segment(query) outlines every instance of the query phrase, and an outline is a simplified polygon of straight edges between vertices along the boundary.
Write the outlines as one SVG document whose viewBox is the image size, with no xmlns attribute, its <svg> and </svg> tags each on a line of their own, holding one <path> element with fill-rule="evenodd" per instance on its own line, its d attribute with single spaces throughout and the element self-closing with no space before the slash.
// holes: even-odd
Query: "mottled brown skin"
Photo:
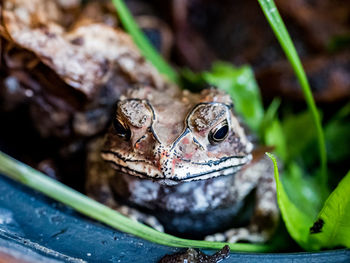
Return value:
<svg viewBox="0 0 350 263">
<path fill-rule="evenodd" d="M 252 147 L 232 110 L 232 101 L 228 95 L 216 89 L 206 89 L 197 95 L 172 86 L 160 91 L 147 86 L 129 90 L 117 103 L 114 126 L 110 128 L 102 148 L 102 158 L 109 163 L 113 169 L 102 164 L 97 154 L 90 154 L 89 174 L 87 184 L 88 192 L 98 200 L 118 209 L 121 203 L 115 199 L 116 196 L 127 201 L 134 208 L 123 206 L 122 212 L 142 221 L 147 218 L 149 224 L 159 229 L 163 228 L 154 216 L 148 217 L 134 209 L 139 208 L 148 213 L 157 212 L 169 213 L 173 215 L 196 214 L 205 215 L 202 220 L 222 209 L 235 208 L 238 212 L 248 195 L 255 189 L 255 209 L 249 225 L 245 227 L 231 229 L 221 234 L 213 234 L 206 239 L 234 242 L 244 240 L 254 242 L 264 242 L 272 234 L 278 220 L 278 209 L 276 201 L 272 166 L 269 161 L 261 157 L 252 162 Z M 213 133 L 227 124 L 227 134 L 220 141 L 213 141 Z"/>
</svg>

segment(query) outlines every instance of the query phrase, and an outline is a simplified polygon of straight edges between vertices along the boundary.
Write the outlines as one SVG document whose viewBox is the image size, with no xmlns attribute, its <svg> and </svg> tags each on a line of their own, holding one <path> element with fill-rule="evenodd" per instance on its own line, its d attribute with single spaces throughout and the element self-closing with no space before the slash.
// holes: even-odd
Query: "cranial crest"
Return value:
<svg viewBox="0 0 350 263">
<path fill-rule="evenodd" d="M 219 119 L 225 115 L 226 111 L 226 109 L 221 106 L 213 105 L 207 104 L 209 105 L 204 105 L 199 108 L 195 113 L 193 117 L 193 120 L 197 130 L 200 131 L 204 130 L 210 127 Z"/>
<path fill-rule="evenodd" d="M 131 125 L 135 127 L 141 128 L 146 122 L 148 117 L 150 116 L 149 111 L 143 102 L 139 100 L 128 100 L 121 102 L 119 106 L 121 112 L 128 120 Z"/>
</svg>

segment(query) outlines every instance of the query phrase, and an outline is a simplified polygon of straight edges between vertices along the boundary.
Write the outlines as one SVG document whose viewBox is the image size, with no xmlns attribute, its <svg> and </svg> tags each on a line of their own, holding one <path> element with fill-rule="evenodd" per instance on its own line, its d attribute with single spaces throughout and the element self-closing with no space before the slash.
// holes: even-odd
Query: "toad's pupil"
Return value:
<svg viewBox="0 0 350 263">
<path fill-rule="evenodd" d="M 119 136 L 125 139 L 125 140 L 129 140 L 131 136 L 131 132 L 129 128 L 125 127 L 116 117 L 113 121 L 113 125 L 115 130 L 118 135 Z"/>
<path fill-rule="evenodd" d="M 229 129 L 227 124 L 224 125 L 216 131 L 213 135 L 213 139 L 216 141 L 220 141 L 224 140 L 226 136 L 228 133 Z"/>
</svg>

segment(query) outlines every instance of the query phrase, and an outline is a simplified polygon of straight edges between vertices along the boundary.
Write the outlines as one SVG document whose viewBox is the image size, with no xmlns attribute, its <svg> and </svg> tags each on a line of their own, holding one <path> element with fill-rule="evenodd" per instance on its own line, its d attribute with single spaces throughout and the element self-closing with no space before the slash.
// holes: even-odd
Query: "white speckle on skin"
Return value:
<svg viewBox="0 0 350 263">
<path fill-rule="evenodd" d="M 205 195 L 202 188 L 198 188 L 194 190 L 195 205 L 193 209 L 197 210 L 205 210 L 208 206 L 208 200 Z"/>
<path fill-rule="evenodd" d="M 143 180 L 145 181 L 134 181 L 133 183 L 129 184 L 130 188 L 130 192 L 133 193 L 135 200 L 143 200 L 148 201 L 156 199 L 158 194 L 159 184 L 153 182 L 148 180 Z"/>
<path fill-rule="evenodd" d="M 180 193 L 186 193 L 192 189 L 192 188 L 191 184 L 188 184 L 184 183 L 178 186 L 180 187 L 177 188 Z"/>
<path fill-rule="evenodd" d="M 185 207 L 188 202 L 188 198 L 187 197 L 177 198 L 172 195 L 170 196 L 169 197 L 167 201 L 168 205 L 167 209 L 168 208 L 171 211 L 177 212 L 181 212 L 182 207 Z"/>
</svg>

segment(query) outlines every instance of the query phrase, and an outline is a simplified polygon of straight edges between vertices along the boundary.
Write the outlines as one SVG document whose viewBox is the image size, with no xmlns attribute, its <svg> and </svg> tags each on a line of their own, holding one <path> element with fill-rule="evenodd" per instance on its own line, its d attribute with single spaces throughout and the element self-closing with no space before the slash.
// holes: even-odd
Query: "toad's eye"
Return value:
<svg viewBox="0 0 350 263">
<path fill-rule="evenodd" d="M 128 141 L 129 139 L 130 141 L 131 133 L 130 128 L 125 124 L 122 122 L 117 118 L 116 117 L 113 121 L 113 125 L 115 130 L 117 134 L 117 135 Z"/>
<path fill-rule="evenodd" d="M 209 136 L 209 140 L 211 144 L 216 144 L 221 142 L 225 140 L 228 135 L 229 131 L 229 127 L 227 121 L 227 119 L 219 124 L 214 128 L 210 131 Z"/>
</svg>

